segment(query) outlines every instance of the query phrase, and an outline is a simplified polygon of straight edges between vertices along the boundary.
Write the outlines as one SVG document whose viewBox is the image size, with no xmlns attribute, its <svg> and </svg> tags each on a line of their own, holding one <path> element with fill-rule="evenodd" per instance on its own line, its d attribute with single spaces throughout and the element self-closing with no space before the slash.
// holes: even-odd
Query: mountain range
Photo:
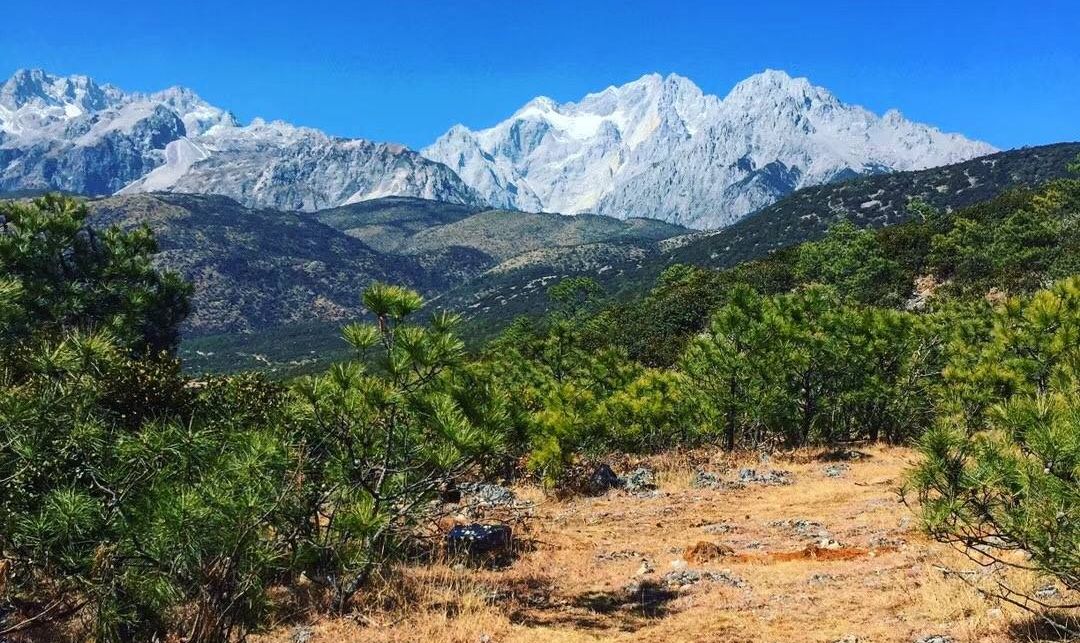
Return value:
<svg viewBox="0 0 1080 643">
<path fill-rule="evenodd" d="M 483 201 L 446 166 L 426 159 L 400 145 L 331 137 L 318 130 L 258 119 L 243 127 L 230 112 L 210 105 L 188 89 L 176 87 L 152 94 L 129 93 L 84 76 L 59 77 L 40 70 L 20 70 L 0 87 L 0 191 L 59 190 L 92 196 L 157 191 L 212 194 L 230 197 L 250 207 L 297 211 L 311 211 L 389 195 L 411 196 L 478 205 Z"/>
<path fill-rule="evenodd" d="M 158 191 L 224 195 L 250 208 L 311 212 L 389 196 L 401 196 L 529 212 L 594 213 L 621 218 L 647 217 L 694 228 L 722 228 L 798 189 L 861 175 L 926 168 L 960 161 L 995 151 L 992 146 L 912 122 L 893 110 L 880 117 L 860 107 L 849 105 L 805 79 L 770 70 L 745 79 L 722 98 L 705 93 L 686 77 L 652 74 L 566 104 L 538 97 L 496 126 L 475 132 L 457 125 L 419 153 L 397 144 L 333 137 L 315 129 L 256 119 L 244 126 L 227 110 L 209 104 L 188 88 L 175 87 L 151 94 L 127 92 L 84 76 L 56 76 L 40 70 L 20 70 L 0 86 L 0 192 L 59 190 L 94 196 Z"/>
<path fill-rule="evenodd" d="M 697 228 L 720 228 L 800 188 L 867 174 L 923 169 L 957 162 L 996 151 L 992 146 L 910 121 L 893 109 L 880 117 L 861 107 L 845 104 L 826 90 L 780 71 L 768 70 L 738 83 L 724 98 L 703 93 L 692 81 L 677 75 L 650 74 L 628 84 L 585 96 L 581 101 L 560 104 L 546 97 L 535 98 L 496 126 L 475 132 L 458 124 L 421 153 L 450 167 L 491 204 L 529 211 L 542 210 L 569 214 L 591 212 L 618 217 L 643 216 Z"/>
</svg>

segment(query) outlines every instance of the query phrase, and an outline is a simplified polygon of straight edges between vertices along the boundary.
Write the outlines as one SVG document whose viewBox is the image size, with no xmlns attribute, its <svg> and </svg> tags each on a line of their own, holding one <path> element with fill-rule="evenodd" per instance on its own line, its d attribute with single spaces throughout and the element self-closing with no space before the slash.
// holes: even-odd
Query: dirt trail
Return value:
<svg viewBox="0 0 1080 643">
<path fill-rule="evenodd" d="M 944 577 L 935 565 L 959 563 L 954 553 L 916 533 L 917 518 L 900 502 L 897 489 L 913 453 L 904 449 L 869 449 L 864 458 L 838 465 L 803 453 L 797 460 L 753 464 L 759 471 L 773 468 L 791 471 L 793 484 L 775 486 L 751 483 L 739 488 L 695 488 L 692 466 L 670 456 L 649 462 L 658 473 L 657 491 L 634 494 L 616 490 L 601 497 L 556 501 L 531 488 L 517 489 L 518 495 L 535 501 L 534 548 L 503 570 L 454 569 L 441 565 L 408 568 L 377 598 L 387 607 L 358 619 L 326 620 L 307 626 L 282 626 L 259 640 L 320 642 L 357 641 L 567 642 L 572 641 L 889 642 L 910 643 L 931 635 L 947 636 L 957 643 L 1020 640 L 1013 632 L 1024 616 L 984 601 L 961 583 Z M 737 463 L 725 463 L 718 453 L 706 464 L 724 481 L 739 477 Z"/>
</svg>

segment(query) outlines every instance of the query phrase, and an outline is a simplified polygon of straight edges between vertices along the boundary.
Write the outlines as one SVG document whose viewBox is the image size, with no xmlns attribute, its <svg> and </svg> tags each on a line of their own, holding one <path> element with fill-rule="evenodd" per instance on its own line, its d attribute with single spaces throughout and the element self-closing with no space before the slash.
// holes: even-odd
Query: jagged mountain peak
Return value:
<svg viewBox="0 0 1080 643">
<path fill-rule="evenodd" d="M 311 210 L 391 195 L 411 196 L 477 205 L 483 201 L 449 169 L 397 144 L 333 137 L 317 129 L 257 118 L 243 127 L 231 112 L 210 104 L 191 89 L 177 85 L 151 94 L 124 91 L 86 76 L 57 76 L 41 70 L 20 70 L 0 86 L 0 191 L 57 189 L 90 195 L 160 191 L 220 194 L 251 206 L 299 210 Z"/>
<path fill-rule="evenodd" d="M 100 85 L 88 76 L 80 75 L 58 76 L 39 69 L 18 69 L 0 88 L 0 105 L 12 110 L 31 104 L 46 106 L 60 106 L 71 105 L 84 110 L 103 109 L 122 96 L 122 92 L 111 85 Z"/>
<path fill-rule="evenodd" d="M 812 84 L 806 77 L 793 77 L 783 70 L 767 69 L 738 82 L 723 99 L 724 104 L 730 106 L 736 105 L 744 106 L 748 103 L 764 103 L 769 101 L 778 102 L 785 100 L 792 100 L 807 108 L 816 102 L 831 105 L 840 104 L 839 100 L 825 88 Z"/>
<path fill-rule="evenodd" d="M 645 216 L 694 227 L 721 227 L 799 188 L 867 172 L 920 169 L 959 161 L 995 151 L 992 146 L 912 122 L 891 111 L 880 117 L 856 105 L 845 104 L 824 88 L 780 70 L 767 69 L 736 84 L 724 98 L 704 93 L 693 81 L 680 75 L 651 73 L 620 86 L 612 86 L 573 102 L 558 103 L 547 97 L 535 98 L 501 123 L 475 132 L 458 125 L 421 152 L 429 158 L 447 164 L 489 202 L 503 207 L 571 213 L 594 212 L 620 217 Z"/>
</svg>

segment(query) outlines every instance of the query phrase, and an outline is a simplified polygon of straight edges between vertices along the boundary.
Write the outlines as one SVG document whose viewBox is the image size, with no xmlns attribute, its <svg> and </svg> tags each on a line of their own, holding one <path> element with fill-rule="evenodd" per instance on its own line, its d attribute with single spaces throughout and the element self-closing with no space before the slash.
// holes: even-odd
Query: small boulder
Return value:
<svg viewBox="0 0 1080 643">
<path fill-rule="evenodd" d="M 598 465 L 590 476 L 587 482 L 586 487 L 587 492 L 594 495 L 602 495 L 611 489 L 620 487 L 622 482 L 609 465 L 603 463 Z"/>
<path fill-rule="evenodd" d="M 464 483 L 459 486 L 460 492 L 468 497 L 471 503 L 481 506 L 496 507 L 510 507 L 516 505 L 517 499 L 513 491 L 499 485 L 482 483 Z"/>
<path fill-rule="evenodd" d="M 691 569 L 677 569 L 664 575 L 663 580 L 667 585 L 675 587 L 683 587 L 695 584 L 703 579 L 701 572 Z"/>
<path fill-rule="evenodd" d="M 823 472 L 826 477 L 835 478 L 843 477 L 849 469 L 848 465 L 844 464 L 833 464 L 825 467 Z"/>
<path fill-rule="evenodd" d="M 687 568 L 673 570 L 664 575 L 663 580 L 669 587 L 682 588 L 704 581 L 718 583 L 744 589 L 747 585 L 744 580 L 734 575 L 728 570 L 723 570 L 715 572 Z"/>
<path fill-rule="evenodd" d="M 733 527 L 727 523 L 719 522 L 721 523 L 713 523 L 702 526 L 702 530 L 706 533 L 713 534 L 725 534 L 733 531 Z"/>
<path fill-rule="evenodd" d="M 628 491 L 632 493 L 639 493 L 654 490 L 656 487 L 654 474 L 649 468 L 640 467 L 627 474 L 622 480 L 622 486 Z"/>
<path fill-rule="evenodd" d="M 720 476 L 714 473 L 701 470 L 696 470 L 693 475 L 691 482 L 692 487 L 700 489 L 722 489 L 727 486 Z"/>
<path fill-rule="evenodd" d="M 829 538 L 829 533 L 823 524 L 819 522 L 803 519 L 788 519 L 768 522 L 766 526 L 782 529 L 796 536 L 818 540 Z"/>
<path fill-rule="evenodd" d="M 475 557 L 496 555 L 507 553 L 511 545 L 512 531 L 509 526 L 500 524 L 486 524 L 475 523 L 468 525 L 459 525 L 450 530 L 447 536 L 447 551 L 453 555 L 463 555 L 469 557 Z"/>
<path fill-rule="evenodd" d="M 929 635 L 920 638 L 915 641 L 915 643 L 953 643 L 953 639 L 947 636 L 941 635 Z"/>
<path fill-rule="evenodd" d="M 751 468 L 742 468 L 739 472 L 739 477 L 738 481 L 744 484 L 781 485 L 788 485 L 793 483 L 792 475 L 789 471 L 779 470 L 765 470 L 760 472 Z"/>
</svg>

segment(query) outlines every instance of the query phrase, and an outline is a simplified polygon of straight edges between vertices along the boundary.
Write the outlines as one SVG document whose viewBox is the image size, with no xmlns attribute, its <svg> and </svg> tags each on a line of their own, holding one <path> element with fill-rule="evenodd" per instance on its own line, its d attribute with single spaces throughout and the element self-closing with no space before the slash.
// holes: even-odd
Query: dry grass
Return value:
<svg viewBox="0 0 1080 643">
<path fill-rule="evenodd" d="M 861 641 L 908 643 L 928 634 L 948 635 L 958 642 L 1000 643 L 1024 639 L 1026 613 L 989 601 L 938 568 L 966 566 L 962 556 L 917 534 L 915 519 L 896 493 L 912 454 L 904 449 L 872 448 L 839 478 L 825 477 L 821 452 L 803 452 L 762 465 L 750 456 L 730 460 L 719 453 L 668 454 L 648 461 L 657 473 L 659 493 L 642 498 L 618 491 L 599 498 L 554 499 L 530 487 L 519 491 L 538 503 L 534 525 L 535 546 L 504 570 L 455 569 L 442 564 L 403 568 L 366 603 L 380 606 L 357 618 L 323 620 L 310 625 L 310 643 L 427 641 L 476 642 L 681 641 L 835 641 L 850 635 Z M 724 573 L 745 581 L 743 586 L 705 580 L 677 590 L 664 585 L 662 575 L 683 564 L 682 552 L 704 540 L 735 551 L 690 565 L 694 569 Z M 751 485 L 741 489 L 699 489 L 692 487 L 693 469 L 706 469 L 731 480 L 738 466 L 789 469 L 796 483 L 788 486 Z M 256 639 L 264 643 L 291 642 L 298 631 L 284 626 Z M 795 520 L 818 522 L 834 542 L 823 549 L 814 524 L 781 522 Z M 638 576 L 644 560 L 654 570 Z"/>
</svg>

